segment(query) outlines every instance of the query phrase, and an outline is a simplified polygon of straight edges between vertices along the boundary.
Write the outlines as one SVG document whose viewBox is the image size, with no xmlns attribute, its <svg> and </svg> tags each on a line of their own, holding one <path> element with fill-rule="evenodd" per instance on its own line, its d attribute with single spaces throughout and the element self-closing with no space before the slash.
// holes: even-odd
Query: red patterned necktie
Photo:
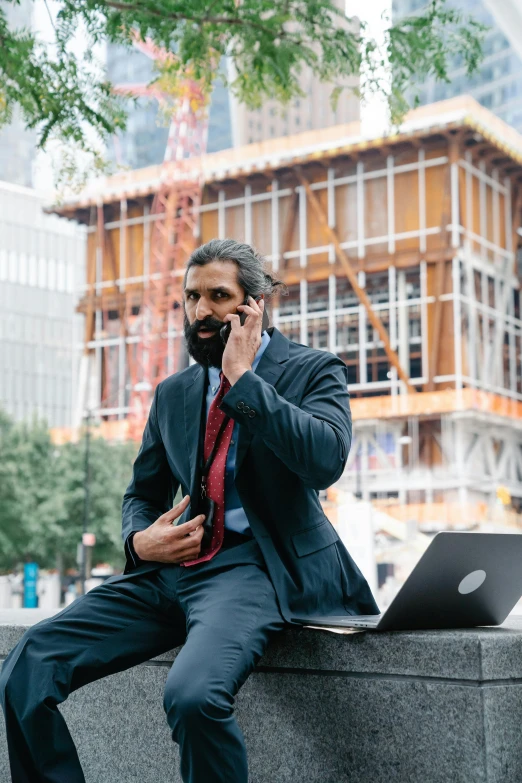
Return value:
<svg viewBox="0 0 522 783">
<path fill-rule="evenodd" d="M 206 493 L 215 503 L 211 543 L 207 552 L 190 561 L 184 561 L 179 565 L 188 566 L 209 560 L 218 552 L 222 545 L 224 534 L 225 500 L 225 472 L 227 455 L 235 422 L 231 417 L 223 431 L 207 475 L 206 486 Z M 221 371 L 220 375 L 221 381 L 219 389 L 210 406 L 206 427 L 204 446 L 204 458 L 205 462 L 209 457 L 226 414 L 219 407 L 224 396 L 231 388 L 231 384 Z"/>
</svg>

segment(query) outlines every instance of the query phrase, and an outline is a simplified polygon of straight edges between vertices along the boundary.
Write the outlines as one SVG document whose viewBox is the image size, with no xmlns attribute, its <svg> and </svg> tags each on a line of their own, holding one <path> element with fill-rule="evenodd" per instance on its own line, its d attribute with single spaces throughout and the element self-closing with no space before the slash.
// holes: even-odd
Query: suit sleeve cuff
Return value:
<svg viewBox="0 0 522 783">
<path fill-rule="evenodd" d="M 257 429 L 259 425 L 260 403 L 264 387 L 268 386 L 275 392 L 274 388 L 258 375 L 251 370 L 246 370 L 224 396 L 219 407 L 228 415 L 236 421 L 250 428 Z M 246 400 L 253 403 L 256 407 L 253 413 L 251 407 L 246 404 Z M 258 414 L 257 426 L 253 426 L 252 418 Z"/>
</svg>

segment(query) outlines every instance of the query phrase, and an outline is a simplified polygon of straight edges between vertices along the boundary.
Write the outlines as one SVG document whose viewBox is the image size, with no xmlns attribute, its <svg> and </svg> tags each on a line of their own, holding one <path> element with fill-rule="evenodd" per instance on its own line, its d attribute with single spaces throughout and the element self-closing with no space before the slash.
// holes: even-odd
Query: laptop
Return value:
<svg viewBox="0 0 522 783">
<path fill-rule="evenodd" d="M 466 628 L 501 625 L 522 595 L 522 534 L 460 532 L 444 531 L 436 535 L 391 603 L 384 613 L 375 615 L 311 616 L 297 620 L 308 625 L 371 629 L 379 631 Z"/>
</svg>

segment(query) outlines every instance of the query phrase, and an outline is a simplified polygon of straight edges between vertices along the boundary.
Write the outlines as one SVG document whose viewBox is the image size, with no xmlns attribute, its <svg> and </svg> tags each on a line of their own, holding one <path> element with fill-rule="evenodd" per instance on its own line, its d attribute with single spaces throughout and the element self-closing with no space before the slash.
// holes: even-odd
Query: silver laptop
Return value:
<svg viewBox="0 0 522 783">
<path fill-rule="evenodd" d="M 399 630 L 466 628 L 501 625 L 522 595 L 522 534 L 459 532 L 440 532 L 435 537 L 385 612 L 377 615 L 311 616 L 298 621 L 311 625 L 338 627 L 361 627 L 382 631 Z"/>
</svg>

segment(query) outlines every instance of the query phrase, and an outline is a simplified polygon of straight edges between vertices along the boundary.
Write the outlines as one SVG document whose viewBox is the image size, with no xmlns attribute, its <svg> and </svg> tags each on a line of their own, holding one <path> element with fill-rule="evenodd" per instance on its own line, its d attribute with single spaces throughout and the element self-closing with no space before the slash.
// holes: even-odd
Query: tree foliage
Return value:
<svg viewBox="0 0 522 783">
<path fill-rule="evenodd" d="M 39 148 L 44 149 L 53 138 L 74 152 L 64 159 L 63 170 L 75 168 L 75 149 L 93 156 L 94 166 L 103 171 L 108 165 L 85 128 L 92 130 L 101 142 L 126 126 L 126 99 L 112 91 L 112 86 L 93 55 L 96 45 L 111 42 L 131 48 L 135 33 L 172 53 L 170 60 L 159 67 L 153 81 L 168 78 L 174 83 L 189 72 L 210 91 L 223 56 L 231 62 L 229 89 L 240 101 L 253 110 L 269 99 L 276 99 L 283 105 L 303 94 L 299 79 L 304 67 L 309 67 L 319 79 L 331 84 L 332 103 L 338 100 L 350 77 L 366 72 L 365 89 L 385 92 L 392 121 L 397 122 L 409 106 L 403 94 L 414 79 L 420 82 L 432 75 L 447 82 L 451 60 L 459 55 L 469 75 L 480 64 L 484 27 L 466 14 L 446 5 L 446 0 L 431 0 L 414 16 L 387 25 L 384 46 L 378 47 L 355 18 L 347 22 L 332 0 L 146 0 L 57 0 L 48 8 L 57 10 L 53 24 L 55 40 L 52 46 L 45 45 L 28 29 L 10 29 L 4 12 L 0 9 L 0 123 L 10 120 L 15 105 L 20 108 L 27 127 L 37 129 Z M 80 55 L 74 45 L 77 30 L 85 30 L 86 50 Z M 393 79 L 382 78 L 382 66 L 392 69 Z M 5 0 L 16 6 L 21 0 Z"/>
<path fill-rule="evenodd" d="M 41 567 L 55 567 L 58 562 L 65 568 L 75 567 L 77 544 L 81 541 L 85 505 L 85 438 L 59 446 L 52 444 L 46 421 L 15 422 L 4 412 L 0 411 L 0 570 L 10 570 L 29 559 L 38 562 Z M 135 443 L 109 443 L 102 438 L 90 436 L 89 475 L 90 496 L 88 530 L 97 534 L 92 563 L 108 562 L 118 569 L 122 569 L 125 561 L 121 531 L 121 509 L 123 494 L 131 478 L 132 467 L 137 451 Z"/>
</svg>

